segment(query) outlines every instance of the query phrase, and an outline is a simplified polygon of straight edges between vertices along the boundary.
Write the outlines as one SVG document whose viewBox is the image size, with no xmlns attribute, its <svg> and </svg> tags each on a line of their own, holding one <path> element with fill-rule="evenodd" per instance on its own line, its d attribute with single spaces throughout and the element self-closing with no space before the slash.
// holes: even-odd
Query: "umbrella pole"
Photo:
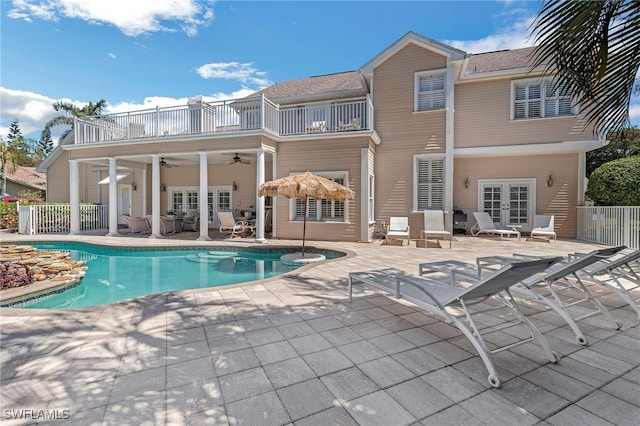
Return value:
<svg viewBox="0 0 640 426">
<path fill-rule="evenodd" d="M 302 257 L 304 257 L 305 249 L 306 228 L 307 213 L 308 207 L 308 197 L 309 196 L 305 195 L 305 206 L 303 222 L 303 232 L 302 253 Z"/>
</svg>

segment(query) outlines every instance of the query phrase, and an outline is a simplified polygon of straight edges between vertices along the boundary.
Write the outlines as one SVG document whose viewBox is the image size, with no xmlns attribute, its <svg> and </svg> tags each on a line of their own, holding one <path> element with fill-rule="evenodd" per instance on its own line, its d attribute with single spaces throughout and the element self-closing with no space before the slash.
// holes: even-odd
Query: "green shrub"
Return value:
<svg viewBox="0 0 640 426">
<path fill-rule="evenodd" d="M 633 156 L 608 162 L 597 168 L 590 176 L 587 188 L 586 194 L 596 205 L 613 206 L 640 206 L 640 156 Z"/>
<path fill-rule="evenodd" d="M 16 229 L 18 224 L 18 216 L 16 204 L 15 202 L 0 202 L 0 229 Z"/>
</svg>

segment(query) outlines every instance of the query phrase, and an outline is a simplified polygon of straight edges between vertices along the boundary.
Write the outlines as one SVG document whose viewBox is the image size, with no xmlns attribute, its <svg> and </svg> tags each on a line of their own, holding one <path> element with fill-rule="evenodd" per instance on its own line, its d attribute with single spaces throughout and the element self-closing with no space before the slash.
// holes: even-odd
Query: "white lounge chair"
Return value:
<svg viewBox="0 0 640 426">
<path fill-rule="evenodd" d="M 584 268 L 579 272 L 579 276 L 586 281 L 597 285 L 601 285 L 613 291 L 617 294 L 634 309 L 640 318 L 640 299 L 636 301 L 629 291 L 640 289 L 640 249 L 638 249 L 614 258 L 601 260 L 590 267 Z M 625 280 L 624 284 L 621 280 Z"/>
<path fill-rule="evenodd" d="M 406 238 L 409 245 L 410 243 L 410 228 L 408 222 L 408 217 L 390 217 L 389 225 L 387 226 L 385 236 L 385 243 L 387 243 L 392 239 L 400 239 L 402 245 L 402 241 Z"/>
<path fill-rule="evenodd" d="M 463 288 L 434 280 L 411 275 L 397 269 L 387 269 L 365 272 L 354 272 L 349 274 L 349 300 L 352 301 L 353 282 L 362 282 L 391 293 L 397 298 L 403 298 L 431 313 L 438 315 L 445 321 L 457 327 L 469 340 L 479 354 L 489 373 L 488 380 L 492 387 L 500 387 L 500 379 L 489 355 L 534 341 L 542 347 L 548 360 L 554 363 L 559 360 L 558 355 L 552 352 L 546 340 L 535 326 L 524 316 L 510 292 L 510 288 L 525 279 L 548 268 L 561 258 L 547 258 L 507 265 L 498 271 L 482 279 L 478 279 L 471 287 Z M 528 336 L 521 340 L 490 350 L 482 336 L 521 324 L 529 330 Z M 507 319 L 505 315 L 496 314 L 494 318 L 501 318 L 506 322 L 485 328 L 476 325 L 472 315 L 481 315 L 499 309 L 505 310 L 512 315 L 512 319 Z"/>
<path fill-rule="evenodd" d="M 579 344 L 587 345 L 588 341 L 578 326 L 576 322 L 601 314 L 616 329 L 620 329 L 621 323 L 615 320 L 609 311 L 587 288 L 581 278 L 584 278 L 584 271 L 601 260 L 612 257 L 625 248 L 625 246 L 597 249 L 579 257 L 573 256 L 555 265 L 544 273 L 525 280 L 519 285 L 514 287 L 513 291 L 531 297 L 535 300 L 548 306 L 565 320 L 575 334 Z M 538 256 L 524 256 L 519 254 L 512 256 L 496 256 L 480 257 L 475 260 L 478 274 L 484 268 L 490 268 L 499 265 L 531 259 Z"/>
<path fill-rule="evenodd" d="M 476 222 L 471 229 L 472 236 L 477 236 L 481 234 L 493 235 L 498 234 L 501 240 L 506 236 L 508 237 L 513 236 L 517 236 L 518 240 L 520 240 L 521 236 L 520 232 L 516 230 L 512 230 L 499 228 L 496 228 L 495 224 L 487 212 L 473 212 Z"/>
<path fill-rule="evenodd" d="M 530 235 L 531 239 L 538 237 L 543 237 L 547 238 L 551 241 L 556 242 L 557 239 L 556 234 L 554 227 L 554 215 L 535 215 L 534 218 L 533 227 Z"/>
<path fill-rule="evenodd" d="M 217 213 L 219 224 L 219 229 L 225 238 L 229 238 L 240 237 L 249 231 L 249 228 L 247 222 L 243 220 L 237 221 L 235 219 L 232 212 L 226 212 L 222 211 Z"/>
<path fill-rule="evenodd" d="M 146 218 L 142 217 L 133 217 L 127 214 L 122 214 L 121 216 L 129 228 L 130 233 L 139 233 L 148 232 L 150 228 L 149 227 Z"/>
<path fill-rule="evenodd" d="M 443 210 L 424 210 L 424 228 L 422 231 L 422 238 L 426 240 L 430 238 L 435 238 L 449 240 L 449 248 L 451 248 L 452 240 L 452 233 L 445 229 L 444 214 Z"/>
</svg>

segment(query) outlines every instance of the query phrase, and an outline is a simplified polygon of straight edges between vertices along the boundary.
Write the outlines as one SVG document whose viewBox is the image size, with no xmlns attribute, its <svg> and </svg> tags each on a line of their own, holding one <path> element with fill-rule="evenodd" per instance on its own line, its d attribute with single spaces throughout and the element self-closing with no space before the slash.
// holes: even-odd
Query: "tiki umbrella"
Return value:
<svg viewBox="0 0 640 426">
<path fill-rule="evenodd" d="M 344 201 L 354 199 L 354 192 L 348 188 L 329 179 L 307 172 L 302 174 L 288 176 L 275 180 L 266 182 L 259 186 L 258 196 L 282 196 L 304 200 L 305 204 L 305 209 L 303 222 L 302 257 L 304 257 L 306 232 L 306 223 L 308 203 L 307 202 L 308 198 L 312 198 L 318 200 L 325 199 L 331 201 Z"/>
</svg>

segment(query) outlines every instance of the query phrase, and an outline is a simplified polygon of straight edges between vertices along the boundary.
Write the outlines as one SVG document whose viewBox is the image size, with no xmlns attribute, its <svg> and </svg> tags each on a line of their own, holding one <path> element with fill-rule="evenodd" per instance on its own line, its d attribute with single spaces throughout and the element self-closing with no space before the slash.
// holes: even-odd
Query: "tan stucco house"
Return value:
<svg viewBox="0 0 640 426">
<path fill-rule="evenodd" d="M 209 227 L 216 227 L 218 210 L 247 210 L 257 212 L 257 240 L 264 240 L 266 211 L 272 211 L 272 236 L 298 240 L 302 234 L 303 201 L 257 197 L 257 186 L 268 180 L 307 171 L 334 179 L 355 191 L 356 199 L 345 203 L 310 199 L 306 235 L 312 240 L 371 241 L 376 225 L 392 216 L 409 216 L 413 239 L 419 237 L 424 209 L 460 210 L 468 214 L 467 229 L 471 227 L 474 211 L 488 211 L 497 224 L 520 224 L 525 232 L 530 229 L 535 214 L 554 214 L 558 237 L 576 237 L 576 207 L 583 203 L 586 152 L 607 144 L 584 125 L 571 95 L 558 90 L 537 70 L 531 70 L 531 48 L 475 54 L 469 54 L 410 31 L 357 70 L 282 82 L 242 99 L 209 103 L 194 98 L 182 106 L 78 119 L 72 132 L 40 166 L 47 172 L 47 200 L 72 203 L 71 232 L 79 231 L 79 203 L 109 204 L 109 235 L 116 234 L 121 213 L 153 217 L 151 237 L 160 235 L 160 215 L 178 210 L 200 215 L 200 237 L 206 240 Z"/>
</svg>

